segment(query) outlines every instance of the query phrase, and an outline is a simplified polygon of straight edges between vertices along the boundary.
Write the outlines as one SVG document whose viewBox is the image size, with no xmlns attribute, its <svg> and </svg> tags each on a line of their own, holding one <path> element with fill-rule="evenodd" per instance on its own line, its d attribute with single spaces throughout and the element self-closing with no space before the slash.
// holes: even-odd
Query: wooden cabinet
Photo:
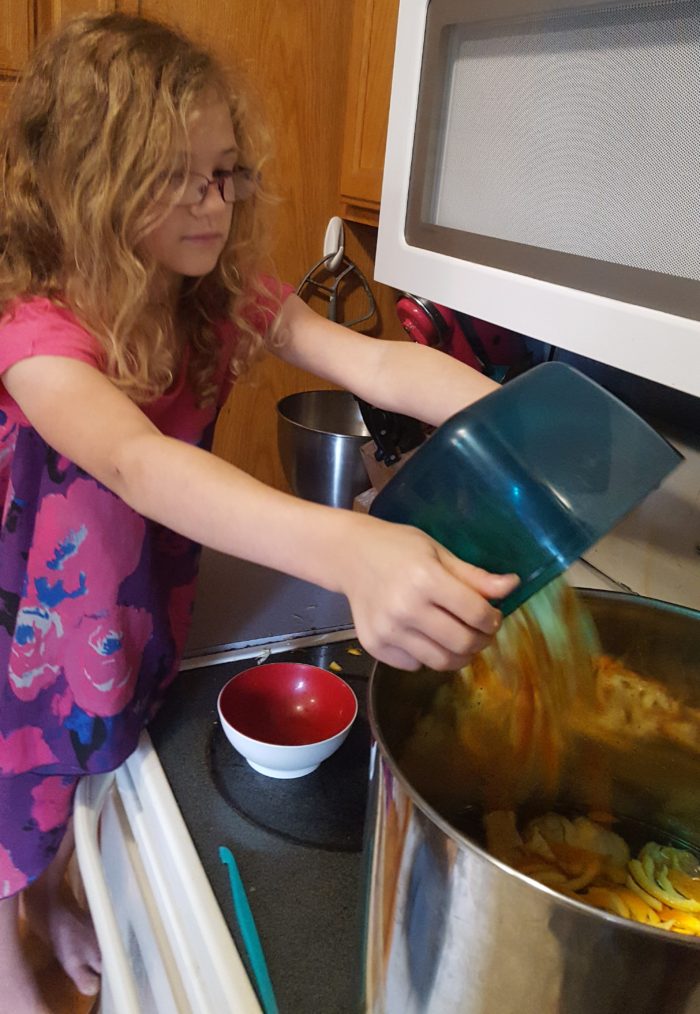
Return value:
<svg viewBox="0 0 700 1014">
<path fill-rule="evenodd" d="M 0 122 L 4 117 L 5 113 L 13 85 L 13 80 L 0 77 Z"/>
<path fill-rule="evenodd" d="M 37 40 L 68 18 L 87 11 L 108 11 L 120 9 L 136 12 L 139 7 L 139 0 L 0 0 L 0 119 L 4 114 L 13 85 Z"/>
<path fill-rule="evenodd" d="M 378 223 L 393 65 L 393 57 L 399 0 L 356 0 L 354 12 L 348 71 L 348 85 L 341 181 L 341 215 L 348 220 L 374 225 Z"/>
<path fill-rule="evenodd" d="M 37 0 L 37 31 L 40 36 L 47 33 L 67 19 L 82 13 L 106 13 L 118 9 L 137 14 L 139 7 L 139 0 Z"/>
<path fill-rule="evenodd" d="M 0 75 L 7 77 L 12 77 L 24 62 L 29 54 L 34 35 L 34 4 L 30 2 L 19 3 L 15 0 L 0 0 Z"/>
<path fill-rule="evenodd" d="M 16 0 L 0 0 L 0 117 L 4 116 L 7 103 L 19 69 L 27 59 L 35 36 L 35 14 L 34 3 L 29 0 L 24 0 L 20 3 Z"/>
</svg>

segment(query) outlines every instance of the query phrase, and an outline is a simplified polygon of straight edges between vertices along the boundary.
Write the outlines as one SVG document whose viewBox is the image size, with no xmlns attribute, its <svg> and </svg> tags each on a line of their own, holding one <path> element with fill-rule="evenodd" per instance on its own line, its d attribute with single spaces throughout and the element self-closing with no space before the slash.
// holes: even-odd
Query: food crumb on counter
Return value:
<svg viewBox="0 0 700 1014">
<path fill-rule="evenodd" d="M 354 647 L 352 647 L 347 649 L 347 653 L 354 656 L 360 656 L 362 653 L 361 649 Z"/>
<path fill-rule="evenodd" d="M 328 668 L 334 672 L 341 672 L 342 670 L 342 666 L 338 663 L 334 661 L 331 661 Z"/>
</svg>

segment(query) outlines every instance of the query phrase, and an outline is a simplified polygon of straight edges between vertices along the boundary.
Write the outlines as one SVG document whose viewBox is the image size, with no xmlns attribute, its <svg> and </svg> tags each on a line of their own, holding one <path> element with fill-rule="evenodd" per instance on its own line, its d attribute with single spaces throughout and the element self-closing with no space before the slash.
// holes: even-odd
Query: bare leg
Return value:
<svg viewBox="0 0 700 1014">
<path fill-rule="evenodd" d="M 99 991 L 101 964 L 99 948 L 93 927 L 88 915 L 80 910 L 65 884 L 65 871 L 73 850 L 72 830 L 67 833 L 55 858 L 41 877 L 24 892 L 23 905 L 27 921 L 34 932 L 52 947 L 59 962 L 78 990 L 85 995 L 94 995 Z"/>
<path fill-rule="evenodd" d="M 0 900 L 0 991 L 0 1014 L 50 1014 L 49 1008 L 43 1002 L 37 984 L 22 947 L 19 932 L 19 895 Z"/>
</svg>

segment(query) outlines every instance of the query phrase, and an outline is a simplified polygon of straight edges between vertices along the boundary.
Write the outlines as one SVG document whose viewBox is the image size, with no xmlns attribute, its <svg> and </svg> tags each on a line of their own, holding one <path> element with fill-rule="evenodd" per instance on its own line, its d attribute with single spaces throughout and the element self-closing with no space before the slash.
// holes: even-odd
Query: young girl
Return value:
<svg viewBox="0 0 700 1014">
<path fill-rule="evenodd" d="M 99 954 L 91 929 L 65 905 L 59 891 L 71 844 L 67 833 L 75 787 L 82 774 L 114 769 L 128 756 L 177 670 L 190 614 L 200 544 L 281 570 L 348 596 L 359 638 L 369 653 L 397 667 L 455 669 L 486 644 L 499 626 L 500 613 L 488 603 L 511 591 L 518 578 L 489 574 L 462 563 L 418 530 L 307 502 L 273 490 L 208 453 L 217 413 L 236 377 L 263 343 L 278 357 L 350 389 L 371 403 L 437 424 L 496 386 L 476 372 L 429 348 L 368 338 L 320 318 L 285 287 L 260 275 L 261 150 L 244 99 L 209 55 L 163 25 L 115 13 L 76 19 L 37 50 L 15 94 L 3 139 L 0 196 L 0 499 L 2 510 L 0 594 L 0 1014 L 47 1011 L 18 944 L 19 898 L 31 924 L 50 939 L 67 971 L 84 994 L 98 990 Z"/>
</svg>

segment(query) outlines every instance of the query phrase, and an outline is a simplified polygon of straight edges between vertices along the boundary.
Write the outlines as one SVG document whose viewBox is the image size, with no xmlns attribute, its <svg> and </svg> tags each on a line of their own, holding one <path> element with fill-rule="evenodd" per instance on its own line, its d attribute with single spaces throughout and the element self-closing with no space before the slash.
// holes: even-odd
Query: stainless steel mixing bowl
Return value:
<svg viewBox="0 0 700 1014">
<path fill-rule="evenodd" d="M 350 508 L 355 497 L 371 486 L 359 449 L 371 438 L 364 423 L 355 397 L 347 391 L 329 390 L 314 390 L 294 393 L 283 398 L 277 405 L 278 431 L 278 449 L 285 476 L 293 492 L 302 498 L 332 506 Z"/>
</svg>

